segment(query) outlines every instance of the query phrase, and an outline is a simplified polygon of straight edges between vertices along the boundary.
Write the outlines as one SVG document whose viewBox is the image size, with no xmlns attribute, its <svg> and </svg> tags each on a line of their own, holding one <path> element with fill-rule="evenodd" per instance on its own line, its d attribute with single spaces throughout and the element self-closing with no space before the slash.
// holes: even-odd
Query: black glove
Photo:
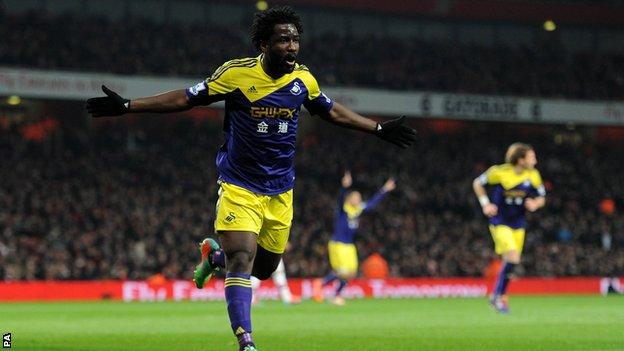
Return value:
<svg viewBox="0 0 624 351">
<path fill-rule="evenodd" d="M 91 98 L 87 100 L 86 108 L 89 113 L 94 117 L 118 116 L 129 112 L 130 100 L 123 98 L 113 91 L 102 85 L 102 90 L 108 96 L 102 97 Z"/>
<path fill-rule="evenodd" d="M 403 124 L 405 117 L 404 115 L 398 118 L 378 123 L 375 133 L 379 138 L 394 144 L 402 148 L 406 148 L 412 144 L 416 137 L 416 130 L 413 129 Z"/>
</svg>

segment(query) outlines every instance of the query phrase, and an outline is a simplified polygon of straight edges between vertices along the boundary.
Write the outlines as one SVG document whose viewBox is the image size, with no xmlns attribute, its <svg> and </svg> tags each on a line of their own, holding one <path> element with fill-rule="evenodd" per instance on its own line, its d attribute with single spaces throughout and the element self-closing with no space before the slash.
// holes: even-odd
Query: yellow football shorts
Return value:
<svg viewBox="0 0 624 351">
<path fill-rule="evenodd" d="M 280 254 L 284 252 L 288 239 L 293 217 L 293 189 L 277 195 L 266 195 L 258 194 L 238 186 L 224 182 L 220 182 L 219 195 L 216 206 L 215 231 L 242 231 L 256 233 L 258 245 L 271 252 Z"/>
<path fill-rule="evenodd" d="M 503 225 L 499 225 L 495 226 L 491 225 L 489 227 L 493 240 L 495 244 L 495 252 L 502 255 L 503 254 L 510 251 L 516 251 L 521 254 L 523 248 L 525 235 L 525 228 L 516 229 Z"/>
<path fill-rule="evenodd" d="M 339 274 L 355 275 L 357 273 L 358 265 L 358 260 L 356 248 L 355 244 L 350 244 L 334 241 L 329 241 L 328 248 L 330 263 L 333 270 Z"/>
</svg>

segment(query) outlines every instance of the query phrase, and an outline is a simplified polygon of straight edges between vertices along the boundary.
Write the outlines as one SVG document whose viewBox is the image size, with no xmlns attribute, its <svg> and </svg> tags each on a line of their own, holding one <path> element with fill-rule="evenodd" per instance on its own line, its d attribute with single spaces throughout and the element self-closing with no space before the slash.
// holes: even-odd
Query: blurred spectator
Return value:
<svg viewBox="0 0 624 351">
<path fill-rule="evenodd" d="M 363 261 L 362 266 L 362 272 L 365 277 L 371 279 L 378 279 L 387 278 L 389 273 L 388 263 L 379 253 L 375 252 L 369 256 Z"/>
<path fill-rule="evenodd" d="M 502 261 L 498 258 L 496 258 L 491 261 L 484 270 L 483 273 L 483 277 L 489 282 L 494 283 L 500 270 L 502 263 Z"/>
<path fill-rule="evenodd" d="M 610 198 L 606 198 L 602 200 L 601 200 L 599 205 L 600 209 L 601 212 L 606 215 L 612 215 L 615 211 L 615 202 Z"/>
<path fill-rule="evenodd" d="M 610 251 L 612 247 L 612 236 L 606 227 L 602 232 L 601 235 L 601 241 L 602 247 L 604 251 Z"/>
<path fill-rule="evenodd" d="M 574 235 L 571 231 L 567 226 L 562 226 L 564 227 L 560 228 L 557 234 L 558 241 L 565 244 L 570 242 L 572 239 Z"/>
</svg>

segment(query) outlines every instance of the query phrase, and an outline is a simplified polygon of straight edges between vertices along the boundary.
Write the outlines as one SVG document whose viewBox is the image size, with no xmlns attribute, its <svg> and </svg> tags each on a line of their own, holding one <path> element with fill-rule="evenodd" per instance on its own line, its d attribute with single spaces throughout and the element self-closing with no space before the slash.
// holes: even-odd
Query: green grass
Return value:
<svg viewBox="0 0 624 351">
<path fill-rule="evenodd" d="M 285 306 L 277 302 L 266 302 L 253 310 L 255 339 L 261 351 L 312 350 L 326 351 L 337 350 L 445 350 L 502 350 L 506 351 L 521 350 L 624 350 L 624 297 L 511 297 L 512 314 L 498 315 L 488 307 L 484 299 L 415 299 L 393 300 L 355 300 L 342 307 L 306 302 L 298 306 Z M 26 303 L 0 304 L 0 332 L 12 332 L 13 350 L 151 350 L 237 350 L 235 340 L 231 333 L 224 302 L 123 303 L 119 302 L 98 302 L 94 303 Z"/>
</svg>

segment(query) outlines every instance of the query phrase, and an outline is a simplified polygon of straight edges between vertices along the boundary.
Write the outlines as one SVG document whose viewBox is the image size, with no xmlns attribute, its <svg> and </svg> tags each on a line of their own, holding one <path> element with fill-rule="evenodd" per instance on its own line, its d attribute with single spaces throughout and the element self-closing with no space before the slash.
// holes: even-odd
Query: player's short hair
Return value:
<svg viewBox="0 0 624 351">
<path fill-rule="evenodd" d="M 345 197 L 347 197 L 352 194 L 356 192 L 360 192 L 358 190 L 351 188 L 347 189 L 346 188 L 344 195 L 345 193 Z"/>
<path fill-rule="evenodd" d="M 264 11 L 257 12 L 254 16 L 251 28 L 251 39 L 254 46 L 258 51 L 262 42 L 267 42 L 273 33 L 275 25 L 280 24 L 293 24 L 297 29 L 300 34 L 303 33 L 301 18 L 290 6 L 276 6 Z"/>
<path fill-rule="evenodd" d="M 521 159 L 525 157 L 528 151 L 533 150 L 532 146 L 525 143 L 518 142 L 511 144 L 507 150 L 505 157 L 505 162 L 513 165 L 517 164 L 519 159 Z"/>
</svg>

